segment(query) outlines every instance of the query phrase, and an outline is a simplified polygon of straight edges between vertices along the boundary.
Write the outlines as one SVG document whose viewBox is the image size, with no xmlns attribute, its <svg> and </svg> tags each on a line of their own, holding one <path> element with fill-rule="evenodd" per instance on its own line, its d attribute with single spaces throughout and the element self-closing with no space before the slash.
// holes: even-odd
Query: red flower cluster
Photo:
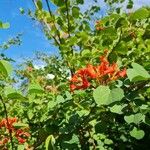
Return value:
<svg viewBox="0 0 150 150">
<path fill-rule="evenodd" d="M 13 137 L 15 136 L 19 143 L 22 144 L 26 142 L 26 138 L 27 138 L 31 135 L 27 132 L 25 132 L 25 129 L 17 129 L 12 125 L 15 123 L 17 123 L 17 118 L 8 118 L 8 122 L 6 119 L 2 119 L 2 121 L 0 123 L 0 129 L 4 129 L 3 128 L 5 129 L 5 134 L 7 133 L 7 134 L 11 133 Z M 5 136 L 5 137 L 0 135 L 0 138 L 3 140 L 0 140 L 0 145 L 4 145 L 8 143 L 9 141 L 10 143 L 10 138 L 8 135 L 7 137 Z"/>
<path fill-rule="evenodd" d="M 91 82 L 89 82 L 93 80 L 101 84 L 109 84 L 107 83 L 113 80 L 116 80 L 121 77 L 125 77 L 126 75 L 126 69 L 120 70 L 119 69 L 116 63 L 110 64 L 107 59 L 106 56 L 101 56 L 100 58 L 101 64 L 97 66 L 94 66 L 90 64 L 88 64 L 86 68 L 79 69 L 72 77 L 70 81 L 70 87 L 71 91 L 77 90 L 80 89 L 85 89 L 91 86 Z"/>
</svg>

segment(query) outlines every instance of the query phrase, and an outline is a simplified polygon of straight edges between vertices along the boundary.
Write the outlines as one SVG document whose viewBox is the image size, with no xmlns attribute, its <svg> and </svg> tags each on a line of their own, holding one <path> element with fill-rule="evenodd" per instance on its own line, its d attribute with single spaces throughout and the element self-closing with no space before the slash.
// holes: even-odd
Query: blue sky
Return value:
<svg viewBox="0 0 150 150">
<path fill-rule="evenodd" d="M 9 57 L 13 58 L 15 60 L 20 61 L 24 58 L 32 57 L 35 53 L 35 51 L 42 51 L 51 54 L 55 54 L 57 53 L 57 49 L 53 46 L 50 43 L 45 37 L 42 31 L 42 29 L 38 23 L 32 20 L 26 15 L 21 15 L 19 11 L 20 6 L 26 10 L 29 9 L 34 9 L 33 5 L 32 0 L 0 0 L 0 20 L 4 22 L 9 22 L 10 24 L 10 28 L 6 30 L 0 30 L 0 44 L 12 37 L 13 37 L 19 33 L 23 33 L 23 35 L 21 38 L 22 42 L 21 46 L 13 46 L 9 49 L 5 51 L 5 54 Z M 134 0 L 135 3 L 134 8 L 135 10 L 143 5 L 150 5 L 150 0 Z M 81 10 L 86 10 L 89 6 L 93 4 L 93 0 L 85 0 L 85 5 L 81 6 Z M 98 4 L 102 7 L 104 8 L 105 6 L 103 2 L 102 1 L 104 0 L 98 0 Z M 54 7 L 52 4 L 52 8 L 54 11 Z"/>
<path fill-rule="evenodd" d="M 19 46 L 10 46 L 12 47 L 7 50 L 6 49 L 5 53 L 7 56 L 19 61 L 25 57 L 31 57 L 34 55 L 35 51 L 41 51 L 52 54 L 55 54 L 57 51 L 55 47 L 53 47 L 43 34 L 41 26 L 36 22 L 32 20 L 26 15 L 21 15 L 19 9 L 21 7 L 27 10 L 28 9 L 34 9 L 34 7 L 32 1 L 33 0 L 0 0 L 0 20 L 3 22 L 9 22 L 10 24 L 10 29 L 0 30 L 0 44 L 4 43 L 3 42 L 8 40 L 9 38 L 14 37 L 19 33 L 23 33 L 22 38 L 21 36 L 22 44 Z"/>
</svg>

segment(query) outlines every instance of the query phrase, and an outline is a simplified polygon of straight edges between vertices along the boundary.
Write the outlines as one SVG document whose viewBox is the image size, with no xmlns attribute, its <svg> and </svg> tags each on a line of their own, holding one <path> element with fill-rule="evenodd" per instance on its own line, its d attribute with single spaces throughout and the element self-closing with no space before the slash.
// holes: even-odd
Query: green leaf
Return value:
<svg viewBox="0 0 150 150">
<path fill-rule="evenodd" d="M 18 145 L 17 150 L 24 150 L 25 149 L 25 145 Z"/>
<path fill-rule="evenodd" d="M 79 143 L 79 139 L 77 135 L 75 134 L 73 134 L 71 140 L 70 140 L 67 142 L 66 143 L 72 144 L 76 143 L 77 145 Z"/>
<path fill-rule="evenodd" d="M 118 19 L 116 23 L 115 28 L 124 27 L 128 26 L 128 23 L 126 19 L 122 17 Z"/>
<path fill-rule="evenodd" d="M 112 38 L 110 37 L 106 37 L 104 34 L 102 38 L 103 39 L 102 46 L 105 46 L 103 47 L 107 46 L 106 47 L 108 46 L 112 44 L 113 42 Z"/>
<path fill-rule="evenodd" d="M 145 134 L 143 130 L 138 130 L 135 126 L 131 132 L 130 130 L 130 135 L 138 140 L 142 139 L 143 138 Z"/>
<path fill-rule="evenodd" d="M 144 121 L 145 116 L 143 114 L 139 113 L 136 113 L 138 114 L 128 116 L 124 116 L 124 120 L 129 124 L 132 123 L 139 124 L 143 119 Z"/>
<path fill-rule="evenodd" d="M 133 8 L 133 4 L 134 4 L 132 0 L 129 0 L 127 5 L 127 9 L 129 9 Z"/>
<path fill-rule="evenodd" d="M 76 0 L 77 4 L 84 4 L 84 0 Z"/>
<path fill-rule="evenodd" d="M 132 66 L 134 70 L 135 70 L 140 74 L 142 74 L 140 75 L 146 78 L 150 78 L 150 74 L 144 69 L 144 67 L 136 63 L 132 63 Z"/>
<path fill-rule="evenodd" d="M 0 72 L 4 77 L 8 77 L 12 72 L 13 69 L 11 65 L 8 61 L 2 60 L 0 60 Z"/>
<path fill-rule="evenodd" d="M 113 141 L 110 139 L 106 139 L 105 138 L 104 143 L 108 145 L 113 144 Z"/>
<path fill-rule="evenodd" d="M 148 116 L 146 116 L 144 122 L 146 124 L 149 126 L 150 126 L 150 117 Z"/>
<path fill-rule="evenodd" d="M 0 30 L 1 28 L 4 29 L 10 28 L 10 24 L 8 23 L 4 23 L 0 21 Z"/>
<path fill-rule="evenodd" d="M 49 135 L 46 140 L 45 143 L 46 150 L 55 150 L 54 143 L 55 145 L 55 140 L 53 136 L 54 135 Z"/>
<path fill-rule="evenodd" d="M 112 100 L 111 99 L 112 102 L 119 101 L 124 97 L 124 91 L 120 88 L 114 88 L 116 89 L 112 89 L 111 92 L 111 98 Z"/>
<path fill-rule="evenodd" d="M 78 38 L 75 36 L 74 36 L 70 37 L 71 38 L 67 41 L 70 43 L 67 43 L 71 46 L 72 46 L 77 42 Z"/>
<path fill-rule="evenodd" d="M 119 114 L 123 114 L 122 109 L 127 105 L 115 105 L 111 107 L 110 110 L 111 112 Z"/>
<path fill-rule="evenodd" d="M 30 120 L 31 118 L 32 120 L 32 118 L 34 115 L 33 111 L 31 110 L 29 110 L 27 114 Z"/>
<path fill-rule="evenodd" d="M 113 52 L 109 53 L 108 59 L 110 63 L 118 62 L 117 61 L 117 57 L 118 57 L 116 53 L 117 52 L 111 51 Z"/>
<path fill-rule="evenodd" d="M 127 75 L 130 81 L 134 82 L 139 81 L 146 80 L 150 78 L 150 74 L 144 69 L 144 67 L 136 63 L 132 63 L 132 65 L 133 69 L 127 69 Z"/>
<path fill-rule="evenodd" d="M 81 51 L 82 58 L 83 57 L 89 57 L 91 55 L 91 51 L 89 49 L 85 49 Z"/>
<path fill-rule="evenodd" d="M 120 43 L 116 45 L 114 51 L 119 54 L 126 55 L 128 51 L 128 48 L 126 43 L 122 41 Z"/>
<path fill-rule="evenodd" d="M 67 100 L 71 100 L 72 98 L 72 96 L 70 92 L 66 91 L 65 93 L 67 98 L 65 99 Z"/>
<path fill-rule="evenodd" d="M 49 101 L 48 104 L 48 109 L 50 109 L 54 107 L 56 104 L 57 106 L 57 102 L 53 101 Z"/>
<path fill-rule="evenodd" d="M 129 18 L 132 20 L 143 19 L 145 19 L 149 17 L 149 11 L 145 8 L 141 8 L 135 11 L 135 12 L 131 14 Z"/>
<path fill-rule="evenodd" d="M 19 8 L 21 14 L 24 14 L 25 12 L 23 8 Z"/>
<path fill-rule="evenodd" d="M 44 90 L 39 84 L 33 83 L 35 84 L 30 84 L 28 89 L 30 90 L 28 90 L 30 94 L 35 93 L 39 94 L 44 92 Z"/>
<path fill-rule="evenodd" d="M 94 90 L 93 95 L 94 98 L 96 103 L 99 105 L 105 105 L 109 104 L 109 100 L 110 90 L 108 86 L 100 86 Z"/>
<path fill-rule="evenodd" d="M 81 32 L 77 34 L 77 36 L 79 39 L 79 41 L 84 42 L 82 41 L 86 42 L 88 39 L 89 35 L 85 32 Z"/>
<path fill-rule="evenodd" d="M 53 2 L 56 6 L 60 6 L 59 7 L 64 5 L 65 4 L 63 0 L 51 0 L 51 2 Z"/>
<path fill-rule="evenodd" d="M 3 29 L 7 29 L 10 28 L 10 24 L 8 23 L 3 23 Z"/>
<path fill-rule="evenodd" d="M 66 100 L 60 95 L 59 94 L 56 98 L 56 102 L 59 104 L 60 103 L 62 103 Z"/>
<path fill-rule="evenodd" d="M 79 7 L 75 7 L 75 5 L 72 9 L 72 16 L 76 18 L 78 18 L 80 13 L 80 11 Z"/>
<path fill-rule="evenodd" d="M 77 111 L 77 114 L 81 117 L 85 116 L 89 114 L 89 111 L 84 109 L 84 110 Z"/>
<path fill-rule="evenodd" d="M 108 105 L 114 102 L 119 101 L 124 97 L 124 93 L 122 89 L 121 88 L 117 88 L 110 90 L 108 86 L 100 86 L 94 90 L 93 95 L 94 98 L 96 103 L 99 105 Z"/>
<path fill-rule="evenodd" d="M 36 3 L 39 10 L 42 10 L 43 6 L 42 5 L 42 1 L 40 0 L 38 0 Z"/>
<path fill-rule="evenodd" d="M 130 2 L 127 6 L 127 9 L 129 9 L 133 8 L 133 4 L 131 3 Z"/>
<path fill-rule="evenodd" d="M 20 99 L 25 100 L 26 99 L 22 94 L 20 91 L 18 91 L 15 89 L 9 86 L 10 87 L 6 87 L 4 90 L 4 92 L 8 99 Z"/>
<path fill-rule="evenodd" d="M 116 37 L 117 35 L 116 29 L 112 27 L 108 27 L 104 30 L 102 30 L 102 32 L 104 36 L 108 36 L 109 37 L 110 36 L 112 38 Z"/>
</svg>

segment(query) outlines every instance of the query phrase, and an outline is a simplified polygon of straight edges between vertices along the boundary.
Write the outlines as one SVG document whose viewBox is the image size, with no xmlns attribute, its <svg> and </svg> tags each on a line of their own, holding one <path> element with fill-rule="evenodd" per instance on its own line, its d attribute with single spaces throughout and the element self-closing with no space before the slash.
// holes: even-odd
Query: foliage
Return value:
<svg viewBox="0 0 150 150">
<path fill-rule="evenodd" d="M 48 150 L 79 149 L 85 150 L 108 149 L 134 149 L 138 150 L 143 149 L 148 150 L 150 137 L 149 135 L 150 127 L 150 73 L 150 37 L 149 33 L 150 27 L 150 9 L 145 7 L 139 9 L 131 13 L 119 13 L 117 7 L 114 11 L 110 10 L 107 15 L 93 23 L 94 13 L 99 11 L 99 7 L 92 7 L 89 11 L 92 15 L 88 15 L 87 11 L 81 13 L 80 6 L 85 2 L 82 0 L 50 0 L 56 7 L 56 13 L 51 11 L 50 2 L 46 0 L 47 10 L 41 0 L 34 1 L 35 7 L 35 11 L 28 12 L 31 18 L 37 20 L 43 25 L 43 29 L 46 36 L 58 49 L 60 56 L 49 56 L 41 55 L 37 58 L 47 64 L 43 67 L 37 69 L 31 61 L 25 63 L 25 67 L 15 72 L 17 80 L 13 78 L 11 64 L 5 60 L 0 60 L 0 93 L 1 99 L 0 108 L 1 118 L 17 117 L 23 124 L 19 125 L 28 124 L 31 136 L 28 141 L 23 145 L 18 146 L 13 144 L 14 148 L 23 149 L 28 145 L 28 149 L 44 149 Z M 18 81 L 22 83 L 17 89 L 14 83 Z M 116 1 L 109 1 L 111 6 Z M 9 149 L 13 141 L 7 145 Z M 21 9 L 24 15 L 25 10 Z M 129 1 L 130 5 L 133 1 Z M 99 57 L 101 58 L 99 64 Z"/>
</svg>

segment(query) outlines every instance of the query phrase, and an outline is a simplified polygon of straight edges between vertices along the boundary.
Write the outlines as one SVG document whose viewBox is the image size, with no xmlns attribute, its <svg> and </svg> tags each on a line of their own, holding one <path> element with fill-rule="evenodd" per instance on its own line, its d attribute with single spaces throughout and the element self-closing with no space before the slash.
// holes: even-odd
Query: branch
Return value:
<svg viewBox="0 0 150 150">
<path fill-rule="evenodd" d="M 46 1 L 46 4 L 48 8 L 49 13 L 52 18 L 52 21 L 57 32 L 58 37 L 59 39 L 60 44 L 61 42 L 60 34 L 55 24 L 52 12 L 50 8 L 50 6 L 48 0 L 44 0 Z"/>
<path fill-rule="evenodd" d="M 0 99 L 3 105 L 5 114 L 6 116 L 7 126 L 9 126 L 8 116 L 8 112 L 7 111 L 6 106 L 1 95 L 0 94 Z M 11 143 L 12 150 L 13 150 L 13 141 L 12 134 L 11 130 L 8 129 L 9 133 L 9 135 Z"/>
</svg>

